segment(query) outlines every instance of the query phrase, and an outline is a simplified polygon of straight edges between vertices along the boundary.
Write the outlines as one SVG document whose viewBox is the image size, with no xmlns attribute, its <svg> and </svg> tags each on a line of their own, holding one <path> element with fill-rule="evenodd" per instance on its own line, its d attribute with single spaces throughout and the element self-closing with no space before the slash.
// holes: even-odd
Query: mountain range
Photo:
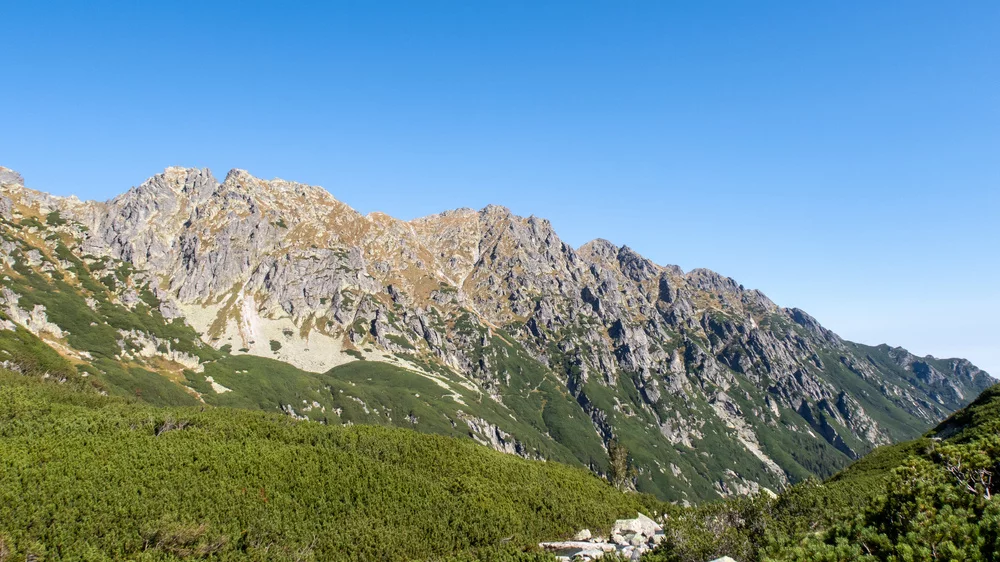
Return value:
<svg viewBox="0 0 1000 562">
<path fill-rule="evenodd" d="M 977 396 L 995 380 L 966 360 L 918 357 L 899 347 L 863 345 L 842 339 L 800 309 L 779 307 L 762 293 L 712 271 L 655 264 L 627 247 L 596 239 L 576 249 L 561 241 L 546 219 L 518 217 L 505 208 L 461 209 L 405 222 L 380 213 L 362 215 L 321 188 L 277 179 L 266 181 L 235 169 L 220 182 L 206 169 L 170 168 L 105 203 L 58 197 L 27 188 L 19 173 L 0 167 L 0 367 L 55 377 L 81 375 L 103 391 L 158 405 L 232 406 L 273 411 L 328 424 L 382 424 L 465 438 L 523 458 L 560 461 L 606 474 L 612 443 L 628 448 L 637 489 L 671 501 L 690 502 L 787 486 L 810 476 L 827 477 L 876 447 L 916 437 Z"/>
</svg>

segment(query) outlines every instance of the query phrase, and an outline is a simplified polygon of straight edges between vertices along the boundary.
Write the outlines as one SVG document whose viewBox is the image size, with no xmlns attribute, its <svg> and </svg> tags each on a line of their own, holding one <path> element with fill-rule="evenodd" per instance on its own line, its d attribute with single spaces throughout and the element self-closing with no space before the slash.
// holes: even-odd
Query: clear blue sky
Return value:
<svg viewBox="0 0 1000 562">
<path fill-rule="evenodd" d="M 767 293 L 780 305 L 801 307 L 848 339 L 904 346 L 919 354 L 964 356 L 1000 376 L 1000 2 L 891 2 L 457 1 L 384 2 L 370 1 L 321 3 L 125 2 L 118 4 L 7 2 L 0 3 L 0 164 L 22 171 L 31 187 L 84 198 L 107 199 L 170 165 L 210 167 L 221 177 L 230 168 L 321 185 L 355 208 L 410 218 L 457 207 L 502 203 L 520 214 L 544 216 L 574 246 L 600 236 L 630 246 L 660 263 L 711 268 Z"/>
</svg>

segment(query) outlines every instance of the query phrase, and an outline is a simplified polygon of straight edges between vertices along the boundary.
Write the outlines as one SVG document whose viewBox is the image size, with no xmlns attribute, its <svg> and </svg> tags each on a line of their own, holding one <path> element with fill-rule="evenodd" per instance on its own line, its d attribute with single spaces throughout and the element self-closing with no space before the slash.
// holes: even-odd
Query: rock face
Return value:
<svg viewBox="0 0 1000 562">
<path fill-rule="evenodd" d="M 21 175 L 16 171 L 0 166 L 0 185 L 7 184 L 24 186 L 24 181 Z"/>
<path fill-rule="evenodd" d="M 145 280 L 161 317 L 189 325 L 200 335 L 198 344 L 227 352 L 272 358 L 316 374 L 358 359 L 393 362 L 428 377 L 454 380 L 506 413 L 507 421 L 485 420 L 471 410 L 451 421 L 481 442 L 513 454 L 539 456 L 524 440 L 526 426 L 570 451 L 577 462 L 603 473 L 607 466 L 606 446 L 614 439 L 627 446 L 638 472 L 638 488 L 683 501 L 779 487 L 810 474 L 827 475 L 876 446 L 917 435 L 990 385 L 993 379 L 963 359 L 918 358 L 899 348 L 865 346 L 843 340 L 801 310 L 780 308 L 763 294 L 709 270 L 657 265 L 628 248 L 599 239 L 574 249 L 560 240 L 548 220 L 517 216 L 501 206 L 457 210 L 406 222 L 379 213 L 363 216 L 320 188 L 282 180 L 265 181 L 235 169 L 220 182 L 207 170 L 171 168 L 104 204 L 54 197 L 26 189 L 18 174 L 0 167 L 0 216 L 19 237 L 27 216 L 58 217 L 69 224 L 44 226 L 67 238 L 68 250 L 77 257 L 125 264 Z M 193 371 L 191 353 L 146 337 L 145 354 L 158 350 Z M 42 311 L 25 311 L 38 327 Z"/>
</svg>

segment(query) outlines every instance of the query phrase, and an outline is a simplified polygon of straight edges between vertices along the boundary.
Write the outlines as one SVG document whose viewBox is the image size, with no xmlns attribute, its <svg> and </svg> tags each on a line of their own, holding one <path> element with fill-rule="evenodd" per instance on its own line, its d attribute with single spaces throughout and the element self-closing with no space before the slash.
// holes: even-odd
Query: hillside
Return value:
<svg viewBox="0 0 1000 562">
<path fill-rule="evenodd" d="M 504 455 L 464 439 L 424 435 L 407 430 L 366 426 L 338 427 L 298 421 L 276 414 L 229 408 L 159 408 L 97 394 L 83 381 L 69 379 L 59 384 L 0 370 L 0 560 L 26 559 L 157 560 L 210 557 L 214 560 L 328 560 L 497 559 L 530 559 L 539 555 L 523 552 L 541 539 L 561 536 L 580 527 L 606 528 L 618 517 L 657 509 L 655 499 L 620 493 L 585 470 Z"/>
<path fill-rule="evenodd" d="M 646 562 L 699 562 L 728 554 L 743 562 L 768 560 L 773 562 L 934 560 L 990 561 L 1000 557 L 1000 505 L 996 495 L 1000 488 L 1000 384 L 985 390 L 973 403 L 953 415 L 920 439 L 878 448 L 825 482 L 808 481 L 791 487 L 776 498 L 761 496 L 735 499 L 672 512 L 667 539 L 659 549 L 642 559 Z"/>
<path fill-rule="evenodd" d="M 281 180 L 264 181 L 236 169 L 219 183 L 208 170 L 171 168 L 108 202 L 83 202 L 27 189 L 19 175 L 2 167 L 0 171 L 0 353 L 8 369 L 82 375 L 105 392 L 163 406 L 229 406 L 257 409 L 339 425 L 364 423 L 405 427 L 426 433 L 463 436 L 522 458 L 556 460 L 606 473 L 609 443 L 618 441 L 630 450 L 638 489 L 666 499 L 694 502 L 767 488 L 777 490 L 810 476 L 828 477 L 875 447 L 916 437 L 990 385 L 993 379 L 965 360 L 917 357 L 902 349 L 845 342 L 801 310 L 781 308 L 761 294 L 713 272 L 657 265 L 626 248 L 599 239 L 575 249 L 562 242 L 545 219 L 517 217 L 502 207 L 452 211 L 406 223 L 381 214 L 361 215 L 320 188 Z"/>
<path fill-rule="evenodd" d="M 825 482 L 803 481 L 773 498 L 764 493 L 686 508 L 660 503 L 651 497 L 619 492 L 586 471 L 551 462 L 528 461 L 459 439 L 375 426 L 329 426 L 244 408 L 154 407 L 133 398 L 102 397 L 85 377 L 53 375 L 61 358 L 44 352 L 38 355 L 41 377 L 0 370 L 0 515 L 0 558 L 177 560 L 207 558 L 219 560 L 552 560 L 533 547 L 539 540 L 565 537 L 584 527 L 605 534 L 615 519 L 638 511 L 666 513 L 665 540 L 643 562 L 700 562 L 728 554 L 743 562 L 761 561 L 992 560 L 1000 553 L 1000 510 L 996 501 L 1000 447 L 1000 385 L 994 387 L 920 439 L 879 448 Z"/>
</svg>

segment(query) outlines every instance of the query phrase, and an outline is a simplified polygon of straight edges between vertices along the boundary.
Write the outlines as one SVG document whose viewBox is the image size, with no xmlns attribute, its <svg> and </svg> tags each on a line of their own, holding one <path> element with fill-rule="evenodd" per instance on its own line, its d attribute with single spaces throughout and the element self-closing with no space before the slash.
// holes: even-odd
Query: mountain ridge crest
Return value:
<svg viewBox="0 0 1000 562">
<path fill-rule="evenodd" d="M 451 421 L 438 432 L 467 426 L 472 437 L 495 448 L 528 457 L 567 460 L 603 471 L 610 442 L 622 442 L 633 452 L 640 488 L 680 500 L 740 493 L 760 487 L 777 488 L 810 475 L 825 476 L 874 447 L 920 434 L 993 381 L 967 360 L 920 358 L 903 351 L 845 341 L 801 309 L 780 307 L 761 292 L 708 269 L 658 265 L 629 248 L 598 238 L 575 249 L 561 240 L 549 221 L 535 216 L 522 217 L 501 206 L 451 210 L 406 222 L 380 213 L 361 214 L 322 188 L 283 180 L 263 180 L 236 168 L 220 183 L 208 169 L 172 167 L 104 203 L 84 202 L 29 190 L 17 173 L 0 167 L 0 224 L 6 236 L 5 318 L 82 362 L 98 355 L 163 374 L 181 392 L 210 404 L 257 396 L 253 404 L 307 418 L 315 407 L 344 424 L 373 415 L 368 405 L 357 413 L 317 384 L 287 394 L 272 387 L 278 380 L 250 381 L 217 365 L 261 359 L 295 367 L 303 381 L 358 364 L 399 371 L 415 387 L 429 380 L 445 395 L 415 420 L 445 415 Z M 120 323 L 103 346 L 81 341 L 71 319 L 97 313 L 94 324 Z M 59 314 L 71 296 L 84 307 L 61 319 Z M 700 455 L 709 448 L 726 454 L 714 459 Z M 385 407 L 410 408 L 411 397 Z M 164 339 L 183 327 L 184 338 Z M 105 289 L 86 280 L 102 278 Z"/>
</svg>

